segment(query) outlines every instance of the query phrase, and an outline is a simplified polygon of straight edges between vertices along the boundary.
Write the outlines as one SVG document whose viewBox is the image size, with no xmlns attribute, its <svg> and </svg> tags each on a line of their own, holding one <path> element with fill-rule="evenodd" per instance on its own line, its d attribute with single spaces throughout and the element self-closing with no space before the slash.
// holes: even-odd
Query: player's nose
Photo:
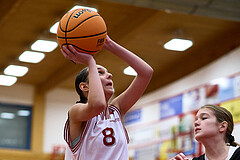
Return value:
<svg viewBox="0 0 240 160">
<path fill-rule="evenodd" d="M 112 78 L 112 74 L 111 73 L 107 73 L 107 79 L 111 79 Z"/>
</svg>

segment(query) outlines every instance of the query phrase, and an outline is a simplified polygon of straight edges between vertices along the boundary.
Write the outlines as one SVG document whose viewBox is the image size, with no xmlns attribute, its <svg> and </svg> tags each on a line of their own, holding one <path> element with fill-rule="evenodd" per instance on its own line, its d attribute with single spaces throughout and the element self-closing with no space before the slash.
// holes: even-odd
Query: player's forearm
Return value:
<svg viewBox="0 0 240 160">
<path fill-rule="evenodd" d="M 100 111 L 103 110 L 106 105 L 105 97 L 101 81 L 99 77 L 98 71 L 96 66 L 96 62 L 95 61 L 91 61 L 89 64 L 89 88 L 88 99 L 88 103 L 89 107 L 91 107 L 97 110 L 99 109 Z"/>
<path fill-rule="evenodd" d="M 111 52 L 130 65 L 138 74 L 138 75 L 142 75 L 150 77 L 152 76 L 153 70 L 151 66 L 149 65 L 139 57 L 130 51 L 116 43 L 117 42 L 111 41 L 108 45 L 107 50 Z"/>
</svg>

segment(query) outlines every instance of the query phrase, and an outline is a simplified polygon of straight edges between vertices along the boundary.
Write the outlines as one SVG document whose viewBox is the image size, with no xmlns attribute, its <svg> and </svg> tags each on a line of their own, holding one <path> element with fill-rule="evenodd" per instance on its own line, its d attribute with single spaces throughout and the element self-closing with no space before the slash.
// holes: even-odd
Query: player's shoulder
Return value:
<svg viewBox="0 0 240 160">
<path fill-rule="evenodd" d="M 122 114 L 122 113 L 119 100 L 120 99 L 119 96 L 115 98 L 110 102 L 110 106 L 114 107 L 115 108 Z"/>
<path fill-rule="evenodd" d="M 72 106 L 69 110 L 69 112 L 74 112 L 78 110 L 83 106 L 89 105 L 86 103 L 77 103 L 73 105 Z"/>
<path fill-rule="evenodd" d="M 88 113 L 87 110 L 87 104 L 83 103 L 77 103 L 75 104 L 69 109 L 68 114 L 69 119 L 73 120 L 71 121 L 77 121 L 78 123 L 79 119 L 79 115 L 82 115 Z"/>
</svg>

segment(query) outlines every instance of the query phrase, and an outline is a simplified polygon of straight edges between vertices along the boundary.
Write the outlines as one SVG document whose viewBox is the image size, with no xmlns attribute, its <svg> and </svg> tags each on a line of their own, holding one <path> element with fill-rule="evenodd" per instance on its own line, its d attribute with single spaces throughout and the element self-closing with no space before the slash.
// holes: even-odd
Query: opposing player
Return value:
<svg viewBox="0 0 240 160">
<path fill-rule="evenodd" d="M 129 159 L 127 143 L 129 141 L 127 133 L 122 120 L 126 112 L 134 105 L 144 92 L 150 81 L 154 70 L 144 61 L 133 53 L 116 43 L 107 36 L 105 44 L 103 48 L 114 54 L 122 60 L 129 64 L 137 73 L 137 75 L 127 89 L 111 101 L 110 99 L 114 93 L 112 78 L 112 74 L 103 66 L 97 65 L 92 55 L 81 53 L 75 50 L 74 47 L 70 46 L 71 52 L 64 46 L 61 50 L 64 56 L 68 59 L 76 63 L 88 66 L 78 74 L 75 81 L 76 90 L 80 97 L 80 100 L 76 104 L 72 106 L 68 113 L 68 119 L 65 125 L 64 134 L 64 138 L 68 145 L 65 156 L 65 160 L 125 160 Z"/>
<path fill-rule="evenodd" d="M 202 155 L 198 157 L 194 157 L 193 160 L 240 160 L 240 149 L 239 144 L 235 142 L 234 138 L 232 135 L 232 133 L 234 126 L 232 114 L 226 109 L 225 108 L 214 105 L 206 105 L 202 107 L 201 107 L 196 116 L 194 126 L 195 124 L 195 139 L 203 144 L 205 148 L 205 154 Z M 170 159 L 171 160 L 190 160 L 182 153 L 181 153 Z"/>
</svg>

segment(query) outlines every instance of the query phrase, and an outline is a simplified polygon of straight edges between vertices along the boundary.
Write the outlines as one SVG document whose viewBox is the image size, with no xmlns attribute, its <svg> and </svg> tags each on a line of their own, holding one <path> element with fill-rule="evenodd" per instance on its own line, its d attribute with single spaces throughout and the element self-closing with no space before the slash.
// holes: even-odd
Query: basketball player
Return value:
<svg viewBox="0 0 240 160">
<path fill-rule="evenodd" d="M 233 135 L 232 137 L 232 133 L 234 126 L 233 119 L 231 113 L 226 109 L 225 108 L 214 105 L 206 105 L 202 107 L 201 107 L 196 116 L 194 126 L 195 124 L 195 139 L 199 142 L 203 144 L 205 148 L 205 154 L 204 154 L 199 157 L 192 158 L 194 159 L 192 160 L 240 160 L 240 147 L 235 147 L 240 145 L 239 144 L 235 142 Z M 169 160 L 188 160 L 188 158 L 182 153 L 181 153 L 174 157 Z"/>
<path fill-rule="evenodd" d="M 122 121 L 125 114 L 137 101 L 141 96 L 143 94 L 149 83 L 153 73 L 153 69 L 145 62 L 137 56 L 112 40 L 107 36 L 103 49 L 107 50 L 115 55 L 130 65 L 137 73 L 137 75 L 128 88 L 122 93 L 111 101 L 110 99 L 114 93 L 112 78 L 112 74 L 105 68 L 103 66 L 97 65 L 92 55 L 78 52 L 71 45 L 70 48 L 73 52 L 71 52 L 64 46 L 61 51 L 66 58 L 76 63 L 88 66 L 78 74 L 75 81 L 76 90 L 80 97 L 80 100 L 68 111 L 68 119 L 65 125 L 64 134 L 64 138 L 68 145 L 66 149 L 65 160 L 125 160 L 129 159 L 127 142 L 129 142 L 128 135 Z"/>
</svg>

